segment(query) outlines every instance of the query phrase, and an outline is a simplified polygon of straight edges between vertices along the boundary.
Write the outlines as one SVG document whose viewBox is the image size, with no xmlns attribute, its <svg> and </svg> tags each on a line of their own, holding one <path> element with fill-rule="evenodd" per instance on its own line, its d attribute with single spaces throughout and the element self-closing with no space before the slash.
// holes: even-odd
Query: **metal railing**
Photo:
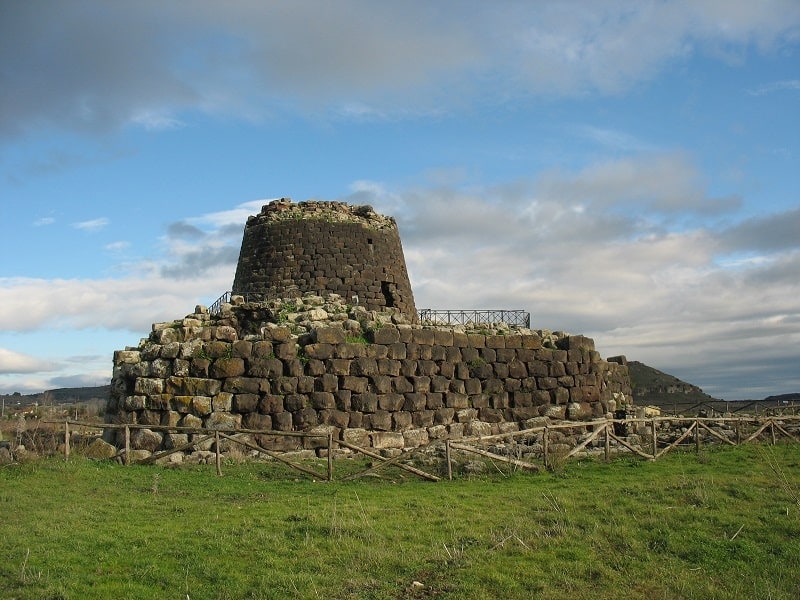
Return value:
<svg viewBox="0 0 800 600">
<path fill-rule="evenodd" d="M 483 324 L 490 325 L 500 323 L 504 323 L 509 325 L 530 328 L 530 313 L 523 310 L 497 310 L 493 309 L 477 310 L 453 310 L 419 309 L 418 315 L 420 322 L 430 322 L 451 325 L 455 324 L 466 325 L 472 324 L 479 325 Z"/>
<path fill-rule="evenodd" d="M 475 310 L 453 309 L 446 310 L 432 309 L 419 309 L 417 313 L 420 322 L 428 322 L 451 325 L 491 325 L 502 323 L 512 326 L 530 328 L 531 319 L 529 311 L 519 310 L 491 309 Z M 230 302 L 232 291 L 226 291 L 208 309 L 210 314 L 219 314 L 223 304 Z M 263 293 L 252 293 L 247 292 L 236 294 L 243 297 L 246 302 L 262 302 L 269 299 L 268 295 Z"/>
</svg>

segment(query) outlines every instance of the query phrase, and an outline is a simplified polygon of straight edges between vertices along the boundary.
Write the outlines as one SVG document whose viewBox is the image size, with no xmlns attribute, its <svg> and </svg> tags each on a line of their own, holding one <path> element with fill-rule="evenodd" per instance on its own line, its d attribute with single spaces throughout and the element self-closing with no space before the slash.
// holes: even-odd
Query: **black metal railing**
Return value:
<svg viewBox="0 0 800 600">
<path fill-rule="evenodd" d="M 493 309 L 474 310 L 452 309 L 447 310 L 431 309 L 419 309 L 417 313 L 420 322 L 426 322 L 451 325 L 491 325 L 502 323 L 512 326 L 530 328 L 531 319 L 529 311 L 519 310 Z M 208 309 L 210 314 L 219 314 L 224 303 L 231 302 L 232 291 L 226 291 Z M 236 294 L 243 297 L 245 302 L 263 302 L 270 299 L 266 293 L 245 293 Z"/>
<path fill-rule="evenodd" d="M 234 295 L 232 291 L 227 291 L 219 297 L 208 309 L 210 314 L 218 314 L 221 310 L 223 304 L 230 302 L 232 294 Z M 262 293 L 258 293 L 247 292 L 243 293 L 234 294 L 243 297 L 245 302 L 263 302 L 270 299 L 269 295 Z"/>
<path fill-rule="evenodd" d="M 428 322 L 450 325 L 454 324 L 467 325 L 472 324 L 479 325 L 483 324 L 488 325 L 503 323 L 514 326 L 530 328 L 530 313 L 523 310 L 486 309 L 482 310 L 453 310 L 419 309 L 418 315 L 420 322 Z"/>
</svg>

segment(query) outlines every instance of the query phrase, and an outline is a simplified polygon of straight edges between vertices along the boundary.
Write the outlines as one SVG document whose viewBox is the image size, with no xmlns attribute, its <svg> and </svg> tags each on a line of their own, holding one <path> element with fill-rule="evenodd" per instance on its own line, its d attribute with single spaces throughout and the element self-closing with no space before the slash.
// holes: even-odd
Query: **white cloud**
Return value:
<svg viewBox="0 0 800 600">
<path fill-rule="evenodd" d="M 53 224 L 56 220 L 52 217 L 44 217 L 37 219 L 33 224 L 38 227 L 41 226 L 45 226 Z"/>
<path fill-rule="evenodd" d="M 46 371 L 55 371 L 59 366 L 53 362 L 4 348 L 0 348 L 0 375 L 31 373 Z"/>
<path fill-rule="evenodd" d="M 800 90 L 800 80 L 783 80 L 764 84 L 754 89 L 749 91 L 750 95 L 759 96 L 782 91 L 795 91 Z"/>
<path fill-rule="evenodd" d="M 80 222 L 73 223 L 72 226 L 77 229 L 93 232 L 101 229 L 107 226 L 110 222 L 108 218 L 103 217 L 94 219 Z"/>
</svg>

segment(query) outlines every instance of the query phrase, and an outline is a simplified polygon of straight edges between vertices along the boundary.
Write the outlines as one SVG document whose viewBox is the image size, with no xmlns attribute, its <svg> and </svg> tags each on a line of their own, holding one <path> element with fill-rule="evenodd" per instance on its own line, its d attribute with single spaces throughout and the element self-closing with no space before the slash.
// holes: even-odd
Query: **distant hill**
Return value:
<svg viewBox="0 0 800 600">
<path fill-rule="evenodd" d="M 681 380 L 674 376 L 663 372 L 637 361 L 627 361 L 632 384 L 635 404 L 640 405 L 660 405 L 678 401 L 682 404 L 719 400 L 707 394 L 699 387 Z"/>
<path fill-rule="evenodd" d="M 61 388 L 49 390 L 36 394 L 21 394 L 17 393 L 4 395 L 0 394 L 0 398 L 4 399 L 7 407 L 15 406 L 18 402 L 20 406 L 26 406 L 34 404 L 42 405 L 47 404 L 62 404 L 79 403 L 94 400 L 104 400 L 108 399 L 110 391 L 110 385 L 105 386 L 70 388 Z"/>
</svg>

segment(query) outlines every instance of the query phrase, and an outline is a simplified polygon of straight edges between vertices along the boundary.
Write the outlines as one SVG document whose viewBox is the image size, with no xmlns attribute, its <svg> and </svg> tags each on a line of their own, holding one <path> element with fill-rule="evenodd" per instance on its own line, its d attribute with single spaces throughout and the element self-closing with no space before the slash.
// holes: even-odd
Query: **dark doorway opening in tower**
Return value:
<svg viewBox="0 0 800 600">
<path fill-rule="evenodd" d="M 385 300 L 385 305 L 387 308 L 391 308 L 395 307 L 395 291 L 396 287 L 393 283 L 386 281 L 381 281 L 381 290 Z"/>
</svg>

